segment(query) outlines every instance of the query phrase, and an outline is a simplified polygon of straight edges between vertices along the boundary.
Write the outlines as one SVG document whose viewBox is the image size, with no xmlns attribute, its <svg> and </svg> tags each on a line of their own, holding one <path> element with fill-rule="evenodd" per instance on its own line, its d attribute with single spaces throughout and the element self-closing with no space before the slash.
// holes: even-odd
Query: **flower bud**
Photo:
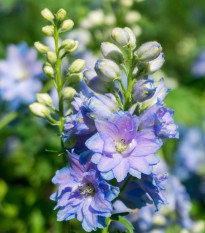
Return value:
<svg viewBox="0 0 205 233">
<path fill-rule="evenodd" d="M 30 105 L 29 106 L 30 111 L 35 115 L 39 117 L 43 117 L 42 118 L 49 116 L 50 112 L 49 108 L 44 105 L 40 103 L 36 103 L 36 102 Z"/>
<path fill-rule="evenodd" d="M 83 77 L 82 73 L 72 73 L 68 78 L 67 82 L 69 86 L 73 86 L 76 85 L 81 82 Z"/>
<path fill-rule="evenodd" d="M 42 104 L 49 106 L 52 106 L 52 98 L 48 95 L 50 94 L 44 93 L 37 93 L 36 96 L 37 101 Z"/>
<path fill-rule="evenodd" d="M 99 78 L 94 70 L 89 69 L 89 70 L 84 71 L 83 76 L 84 74 L 84 79 L 87 85 L 93 90 L 98 93 L 106 93 L 113 89 L 114 83 L 110 82 L 112 83 L 105 82 Z"/>
<path fill-rule="evenodd" d="M 60 8 L 56 14 L 56 19 L 59 21 L 65 20 L 64 19 L 67 13 L 64 9 L 61 8 L 61 10 Z"/>
<path fill-rule="evenodd" d="M 77 41 L 75 41 L 75 45 L 72 49 L 68 50 L 66 50 L 70 53 L 71 53 L 75 52 L 78 48 L 79 42 Z"/>
<path fill-rule="evenodd" d="M 76 59 L 71 65 L 69 68 L 69 70 L 73 73 L 78 73 L 82 71 L 85 67 L 86 62 L 84 61 L 86 60 L 80 59 Z"/>
<path fill-rule="evenodd" d="M 47 36 L 53 36 L 54 34 L 54 29 L 53 25 L 46 25 L 48 26 L 44 26 L 42 29 L 42 32 Z"/>
<path fill-rule="evenodd" d="M 121 64 L 124 60 L 124 56 L 121 50 L 115 45 L 109 42 L 103 42 L 101 45 L 101 51 L 104 57 L 108 59 L 112 60 L 119 64 Z"/>
<path fill-rule="evenodd" d="M 51 51 L 48 51 L 47 53 L 47 57 L 48 61 L 52 64 L 55 64 L 57 60 L 57 56 L 55 52 Z"/>
<path fill-rule="evenodd" d="M 110 82 L 120 78 L 120 71 L 119 66 L 113 61 L 108 59 L 104 59 L 102 60 L 98 60 L 95 65 L 95 70 L 99 78 L 106 82 Z"/>
<path fill-rule="evenodd" d="M 63 23 L 61 25 L 61 31 L 64 32 L 69 30 L 73 28 L 74 24 L 74 22 L 70 19 L 63 21 Z"/>
<path fill-rule="evenodd" d="M 128 45 L 129 41 L 129 35 L 127 31 L 121 28 L 117 27 L 118 28 L 114 28 L 112 31 L 111 35 L 113 39 L 118 45 L 122 47 L 126 47 Z"/>
<path fill-rule="evenodd" d="M 68 48 L 68 50 L 73 48 L 75 45 L 75 41 L 71 39 L 66 39 L 62 41 L 62 47 L 66 49 L 67 50 Z"/>
<path fill-rule="evenodd" d="M 44 73 L 50 77 L 53 78 L 54 76 L 54 70 L 51 66 L 45 65 L 43 68 Z"/>
<path fill-rule="evenodd" d="M 157 58 L 153 60 L 148 63 L 147 72 L 148 73 L 153 73 L 160 69 L 164 63 L 165 61 L 164 57 L 164 53 L 160 53 L 160 54 Z"/>
<path fill-rule="evenodd" d="M 52 21 L 54 18 L 54 16 L 51 11 L 47 8 L 43 9 L 41 12 L 41 16 L 42 14 L 43 18 L 49 21 Z"/>
<path fill-rule="evenodd" d="M 138 58 L 141 61 L 146 62 L 146 61 L 148 62 L 153 60 L 158 57 L 162 50 L 162 49 L 161 45 L 157 42 L 153 41 L 155 42 L 148 42 L 141 45 L 139 49 L 135 52 L 135 54 Z"/>
<path fill-rule="evenodd" d="M 129 35 L 129 43 L 133 50 L 134 48 L 135 50 L 136 44 L 136 38 L 134 33 L 130 28 L 126 27 L 124 29 Z"/>
<path fill-rule="evenodd" d="M 71 87 L 67 87 L 63 89 L 62 94 L 63 99 L 70 100 L 75 96 L 76 92 L 77 91 L 73 88 Z"/>
<path fill-rule="evenodd" d="M 40 42 L 36 42 L 35 41 L 34 46 L 38 52 L 44 54 L 48 52 L 49 51 L 49 47 L 44 44 Z"/>
<path fill-rule="evenodd" d="M 153 86 L 153 82 L 155 82 L 151 79 L 147 79 L 149 80 L 140 80 L 135 83 L 133 87 L 133 97 L 134 101 L 138 102 L 142 102 L 146 100 L 151 98 L 154 94 L 156 90 L 157 89 Z"/>
</svg>

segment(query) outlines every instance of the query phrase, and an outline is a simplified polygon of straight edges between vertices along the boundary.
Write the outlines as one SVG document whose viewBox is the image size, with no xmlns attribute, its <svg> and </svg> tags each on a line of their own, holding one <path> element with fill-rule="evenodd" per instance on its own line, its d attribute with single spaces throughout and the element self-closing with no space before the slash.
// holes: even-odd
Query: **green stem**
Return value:
<svg viewBox="0 0 205 233">
<path fill-rule="evenodd" d="M 12 112 L 3 117 L 0 121 L 0 130 L 7 125 L 16 118 L 18 114 L 16 113 L 18 112 Z"/>
<path fill-rule="evenodd" d="M 63 111 L 64 113 L 63 103 L 63 99 L 61 95 L 62 90 L 63 86 L 62 84 L 61 69 L 61 61 L 59 52 L 58 41 L 58 37 L 59 35 L 57 25 L 54 25 L 54 35 L 55 45 L 57 60 L 55 68 L 56 73 L 57 89 L 59 100 L 59 113 L 58 111 L 59 117 L 59 132 L 61 136 L 63 132 L 64 120 Z M 63 147 L 63 143 L 61 138 L 61 144 Z"/>
<path fill-rule="evenodd" d="M 108 230 L 109 226 L 111 222 L 111 220 L 112 219 L 108 218 L 106 219 L 107 225 L 106 227 L 102 229 L 102 233 L 109 233 Z"/>
<path fill-rule="evenodd" d="M 131 98 L 132 84 L 133 86 L 132 79 L 132 73 L 134 68 L 133 63 L 133 55 L 131 47 L 129 47 L 129 54 L 130 62 L 129 71 L 127 79 L 128 82 L 127 87 L 127 91 L 125 95 L 125 103 L 124 108 L 126 111 L 127 109 L 128 111 L 129 105 Z"/>
</svg>

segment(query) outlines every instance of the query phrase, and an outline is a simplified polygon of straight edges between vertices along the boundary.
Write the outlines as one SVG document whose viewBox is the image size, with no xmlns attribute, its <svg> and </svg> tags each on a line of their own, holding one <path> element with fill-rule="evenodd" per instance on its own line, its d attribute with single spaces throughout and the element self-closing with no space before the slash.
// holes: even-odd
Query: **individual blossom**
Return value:
<svg viewBox="0 0 205 233">
<path fill-rule="evenodd" d="M 119 112 L 113 113 L 108 120 L 98 119 L 95 120 L 95 124 L 97 131 L 97 133 L 87 140 L 86 143 L 87 148 L 95 153 L 92 157 L 92 162 L 96 164 L 98 169 L 101 173 L 105 179 L 109 179 L 116 178 L 118 182 L 123 181 L 126 177 L 128 173 L 138 178 L 141 178 L 141 173 L 149 175 L 152 170 L 152 166 L 158 162 L 158 159 L 153 155 L 162 145 L 161 139 L 157 138 L 153 130 L 152 129 L 138 130 L 139 122 L 139 118 L 136 116 L 132 116 L 129 112 L 120 111 Z"/>
<path fill-rule="evenodd" d="M 58 191 L 51 195 L 51 199 L 57 202 L 55 209 L 59 209 L 57 216 L 58 221 L 68 220 L 76 218 L 82 223 L 82 227 L 88 232 L 95 230 L 98 228 L 104 228 L 106 224 L 105 218 L 111 216 L 112 210 L 112 206 L 111 201 L 116 198 L 119 193 L 119 188 L 112 186 L 102 179 L 99 173 L 96 169 L 94 164 L 90 163 L 89 154 L 79 155 L 68 152 L 69 160 L 71 167 L 65 167 L 60 170 L 58 170 L 52 180 L 53 183 L 58 185 Z"/>
<path fill-rule="evenodd" d="M 7 58 L 0 61 L 0 98 L 4 99 L 5 101 L 9 103 L 9 108 L 13 110 L 18 109 L 22 103 L 27 105 L 31 103 L 35 100 L 35 94 L 41 90 L 42 84 L 40 79 L 43 75 L 42 70 L 42 63 L 39 61 L 37 61 L 37 53 L 34 48 L 29 48 L 25 41 L 16 46 L 12 44 L 8 46 L 7 51 Z"/>
<path fill-rule="evenodd" d="M 103 119 L 108 119 L 113 112 L 117 111 L 119 107 L 115 98 L 112 94 L 100 95 L 102 94 L 92 94 L 91 93 L 89 97 L 85 97 L 81 92 L 79 95 L 75 97 L 72 103 L 73 107 L 72 114 L 67 117 L 64 126 L 64 131 L 63 136 L 65 142 L 69 138 L 74 136 L 77 141 L 76 148 L 81 148 L 86 140 L 96 132 L 96 128 L 94 122 L 94 118 Z"/>
</svg>

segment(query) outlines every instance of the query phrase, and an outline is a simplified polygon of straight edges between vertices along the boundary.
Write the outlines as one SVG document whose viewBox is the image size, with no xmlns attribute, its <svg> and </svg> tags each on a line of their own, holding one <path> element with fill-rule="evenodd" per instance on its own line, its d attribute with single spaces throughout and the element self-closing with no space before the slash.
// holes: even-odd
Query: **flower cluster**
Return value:
<svg viewBox="0 0 205 233">
<path fill-rule="evenodd" d="M 117 197 L 122 201 L 138 208 L 153 202 L 158 210 L 161 204 L 168 203 L 162 192 L 163 188 L 161 183 L 168 178 L 166 174 L 154 174 L 153 167 L 160 162 L 155 153 L 162 147 L 164 139 L 173 138 L 178 138 L 177 128 L 173 120 L 173 110 L 165 107 L 164 100 L 169 90 L 164 83 L 164 78 L 157 82 L 147 76 L 160 69 L 164 62 L 164 56 L 161 45 L 157 42 L 148 42 L 137 48 L 135 35 L 130 28 L 113 28 L 111 36 L 115 43 L 105 42 L 101 44 L 101 51 L 104 58 L 96 62 L 94 69 L 84 70 L 85 62 L 81 59 L 75 60 L 70 66 L 65 78 L 61 78 L 61 60 L 67 55 L 77 50 L 78 42 L 71 39 L 64 39 L 59 46 L 58 35 L 63 32 L 72 28 L 73 24 L 72 20 L 64 20 L 66 13 L 62 8 L 54 16 L 48 9 L 44 9 L 41 14 L 52 24 L 42 28 L 44 33 L 54 37 L 56 47 L 54 52 L 40 42 L 36 42 L 35 46 L 39 52 L 46 54 L 48 60 L 44 66 L 44 71 L 55 83 L 59 97 L 59 106 L 56 110 L 49 101 L 48 94 L 40 94 L 37 99 L 39 103 L 35 103 L 30 106 L 32 112 L 41 117 L 47 117 L 54 125 L 58 125 L 61 141 L 70 165 L 56 172 L 52 182 L 58 185 L 58 190 L 50 198 L 58 203 L 55 208 L 59 208 L 58 221 L 69 220 L 75 218 L 82 222 L 82 226 L 87 232 L 106 227 L 106 218 L 111 218 L 108 222 L 112 221 L 113 207 L 112 201 Z M 44 116 L 38 111 L 43 106 L 50 111 Z M 80 82 L 85 82 L 82 89 L 77 92 L 75 86 Z M 65 113 L 64 109 L 64 102 L 69 102 L 69 107 Z M 124 199 L 123 190 L 131 193 Z M 58 121 L 54 116 L 57 113 L 59 117 Z M 81 81 L 83 71 L 83 80 Z"/>
<path fill-rule="evenodd" d="M 34 48 L 29 48 L 25 41 L 16 46 L 12 44 L 8 46 L 7 51 L 7 60 L 0 60 L 0 97 L 4 100 L 9 103 L 10 110 L 15 110 L 21 106 L 22 103 L 27 105 L 33 102 L 35 98 L 35 94 L 41 90 L 42 84 L 40 79 L 43 75 L 42 68 L 42 63 L 39 61 L 37 61 L 37 53 Z"/>
</svg>

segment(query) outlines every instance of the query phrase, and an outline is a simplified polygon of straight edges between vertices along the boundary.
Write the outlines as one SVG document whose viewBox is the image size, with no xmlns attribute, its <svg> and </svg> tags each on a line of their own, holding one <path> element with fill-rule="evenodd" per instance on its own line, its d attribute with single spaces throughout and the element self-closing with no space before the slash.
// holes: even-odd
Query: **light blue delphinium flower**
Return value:
<svg viewBox="0 0 205 233">
<path fill-rule="evenodd" d="M 85 97 L 82 93 L 75 97 L 72 103 L 73 107 L 73 113 L 67 117 L 64 127 L 64 131 L 63 136 L 65 141 L 70 137 L 74 136 L 77 141 L 74 148 L 83 148 L 86 140 L 96 132 L 96 128 L 94 122 L 94 118 L 103 119 L 108 119 L 112 113 L 117 111 L 119 107 L 115 98 L 114 95 L 110 94 L 100 95 L 102 94 L 95 94 L 91 93 L 89 97 Z"/>
<path fill-rule="evenodd" d="M 190 128 L 185 128 L 181 130 L 182 137 L 175 155 L 176 158 L 175 163 L 174 172 L 180 179 L 185 180 L 190 178 L 191 176 L 196 175 L 204 174 L 205 172 L 205 138 L 202 131 L 198 128 L 196 127 L 192 127 Z"/>
<path fill-rule="evenodd" d="M 203 51 L 199 53 L 193 64 L 192 69 L 192 71 L 191 69 L 193 75 L 196 77 L 200 78 L 201 77 L 205 77 L 205 51 Z"/>
<path fill-rule="evenodd" d="M 156 164 L 159 160 L 153 155 L 162 145 L 162 141 L 156 137 L 153 130 L 145 129 L 139 131 L 138 127 L 139 125 L 139 119 L 137 116 L 133 116 L 127 112 L 121 111 L 113 114 L 108 120 L 95 119 L 95 125 L 97 129 L 97 133 L 90 138 L 86 142 L 86 146 L 95 153 L 92 158 L 92 162 L 96 164 L 99 170 L 105 179 L 109 179 L 116 178 L 118 182 L 123 181 L 126 177 L 128 173 L 138 178 L 141 178 L 141 173 L 147 174 L 151 174 L 152 169 L 152 165 Z"/>
<path fill-rule="evenodd" d="M 111 216 L 112 210 L 112 206 L 111 201 L 116 198 L 119 193 L 119 188 L 112 186 L 102 179 L 99 173 L 96 169 L 94 164 L 90 163 L 89 153 L 88 155 L 85 154 L 80 156 L 76 154 L 72 154 L 68 152 L 71 167 L 65 167 L 60 170 L 58 170 L 52 180 L 53 183 L 58 185 L 58 191 L 52 195 L 51 194 L 51 199 L 58 202 L 55 209 L 60 208 L 58 212 L 57 219 L 58 221 L 69 220 L 75 218 L 82 222 L 82 227 L 88 232 L 95 230 L 98 228 L 104 228 L 106 224 L 105 218 Z"/>
<path fill-rule="evenodd" d="M 7 49 L 7 60 L 0 60 L 0 98 L 1 98 L 8 102 L 10 109 L 15 110 L 20 107 L 21 104 L 25 104 L 27 105 L 31 103 L 35 100 L 35 94 L 41 90 L 42 84 L 40 79 L 43 75 L 42 70 L 42 63 L 39 61 L 37 61 L 37 51 L 33 48 L 29 48 L 25 42 L 23 42 L 18 45 L 9 45 Z"/>
<path fill-rule="evenodd" d="M 135 232 L 147 233 L 152 231 L 154 229 L 165 231 L 166 227 L 171 225 L 178 224 L 184 229 L 190 230 L 194 227 L 194 223 L 191 219 L 189 213 L 191 208 L 191 204 L 188 193 L 187 193 L 185 188 L 180 182 L 178 178 L 172 175 L 171 174 L 166 181 L 166 174 L 164 172 L 168 170 L 166 165 L 163 160 L 154 167 L 155 176 L 155 182 L 153 183 L 148 182 L 151 181 L 150 176 L 145 176 L 149 178 L 145 180 L 140 184 L 141 180 L 138 181 L 137 184 L 133 185 L 134 181 L 128 184 L 127 188 L 120 195 L 120 200 L 116 200 L 113 205 L 114 207 L 114 213 L 130 212 L 130 214 L 126 216 L 132 223 L 135 229 Z M 159 204 L 166 204 L 166 200 L 168 201 L 168 205 L 163 206 L 157 213 L 156 210 L 150 201 L 150 197 L 155 197 L 154 201 L 158 208 L 160 207 Z M 115 225 L 113 227 L 115 230 L 121 228 L 123 227 L 119 225 Z M 158 176 L 164 179 L 156 179 Z M 152 188 L 145 189 L 148 187 L 154 187 Z M 156 195 L 158 191 L 160 195 Z M 165 174 L 165 175 L 159 175 L 161 174 Z M 163 188 L 166 187 L 166 190 Z"/>
</svg>

